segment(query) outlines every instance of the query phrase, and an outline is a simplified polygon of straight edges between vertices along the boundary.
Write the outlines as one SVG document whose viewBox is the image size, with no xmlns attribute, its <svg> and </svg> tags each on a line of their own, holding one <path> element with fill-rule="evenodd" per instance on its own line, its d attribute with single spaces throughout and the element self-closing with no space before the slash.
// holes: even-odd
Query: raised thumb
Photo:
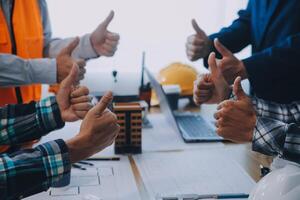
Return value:
<svg viewBox="0 0 300 200">
<path fill-rule="evenodd" d="M 78 77 L 79 72 L 79 68 L 77 64 L 75 63 L 74 63 L 71 70 L 68 75 L 62 82 L 60 87 L 65 88 L 71 87 L 72 86 L 76 84 Z"/>
<path fill-rule="evenodd" d="M 106 92 L 97 104 L 93 109 L 93 113 L 94 112 L 99 115 L 102 114 L 109 105 L 113 99 L 113 95 L 111 91 L 107 91 L 109 92 Z"/>
<path fill-rule="evenodd" d="M 205 32 L 200 28 L 196 20 L 194 19 L 192 19 L 192 25 L 197 34 L 202 36 L 206 36 Z"/>
<path fill-rule="evenodd" d="M 216 56 L 214 52 L 211 52 L 208 59 L 209 68 L 211 72 L 212 76 L 217 77 L 219 75 L 218 68 L 216 60 Z"/>
<path fill-rule="evenodd" d="M 237 77 L 234 82 L 233 90 L 234 94 L 237 98 L 239 100 L 241 100 L 247 97 L 247 96 L 244 91 L 241 84 L 241 77 Z"/>
<path fill-rule="evenodd" d="M 114 16 L 114 11 L 110 11 L 109 15 L 107 17 L 102 23 L 101 25 L 106 28 L 107 28 L 110 23 L 112 20 Z"/>
</svg>

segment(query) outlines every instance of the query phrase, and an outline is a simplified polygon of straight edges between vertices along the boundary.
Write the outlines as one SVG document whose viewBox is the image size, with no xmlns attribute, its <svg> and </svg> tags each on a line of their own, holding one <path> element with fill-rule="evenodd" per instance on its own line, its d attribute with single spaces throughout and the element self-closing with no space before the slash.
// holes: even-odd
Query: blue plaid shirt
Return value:
<svg viewBox="0 0 300 200">
<path fill-rule="evenodd" d="M 68 148 L 63 140 L 55 140 L 38 146 L 32 149 L 21 150 L 10 153 L 4 153 L 0 155 L 0 199 L 18 199 L 47 190 L 51 185 L 70 173 L 71 167 L 68 152 Z M 39 138 L 56 129 L 64 127 L 64 123 L 61 118 L 60 112 L 55 97 L 50 97 L 36 103 L 32 102 L 28 104 L 18 105 L 10 105 L 0 108 L 0 145 L 16 145 Z"/>
<path fill-rule="evenodd" d="M 252 101 L 257 113 L 257 121 L 254 133 L 252 147 L 254 151 L 260 152 L 267 155 L 276 156 L 295 162 L 300 163 L 300 102 L 294 102 L 290 104 L 278 104 L 273 102 L 265 101 L 261 99 L 254 97 Z"/>
</svg>

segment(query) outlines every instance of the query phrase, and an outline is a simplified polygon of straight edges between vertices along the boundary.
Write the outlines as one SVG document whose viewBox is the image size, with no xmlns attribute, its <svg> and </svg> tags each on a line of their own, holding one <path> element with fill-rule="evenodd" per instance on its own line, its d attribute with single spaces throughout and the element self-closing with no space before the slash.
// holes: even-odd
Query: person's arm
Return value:
<svg viewBox="0 0 300 200">
<path fill-rule="evenodd" d="M 48 57 L 53 58 L 57 57 L 57 56 L 61 50 L 62 49 L 66 47 L 74 38 L 58 39 L 60 38 L 52 38 L 52 31 L 51 24 L 49 16 L 47 4 L 45 0 L 41 0 L 43 1 L 40 1 L 40 6 L 42 18 L 42 21 L 44 29 L 44 57 Z M 89 59 L 98 57 L 99 55 L 96 53 L 91 44 L 90 37 L 91 34 L 86 34 L 80 38 L 80 41 L 78 45 L 72 54 L 72 57 L 82 59 L 88 60 Z"/>
<path fill-rule="evenodd" d="M 252 148 L 253 150 L 267 155 L 276 156 L 278 155 L 283 158 L 287 160 L 295 162 L 300 163 L 300 145 L 299 141 L 300 133 L 300 129 L 297 125 L 293 123 L 291 124 L 287 124 L 280 121 L 268 118 L 262 117 L 258 117 L 256 125 L 253 136 Z"/>
<path fill-rule="evenodd" d="M 56 66 L 54 70 L 53 66 L 57 65 L 55 59 L 23 59 L 17 56 L 10 54 L 0 54 L 0 86 L 2 87 L 15 86 L 32 84 L 37 83 L 49 84 L 53 84 L 57 82 L 56 73 Z"/>
<path fill-rule="evenodd" d="M 217 33 L 210 35 L 209 37 L 211 41 L 214 41 L 214 39 L 218 38 L 221 43 L 225 46 L 233 53 L 239 52 L 241 50 L 251 43 L 251 0 L 249 0 L 249 2 L 246 9 L 244 10 L 240 10 L 238 13 L 238 19 L 237 19 L 228 27 L 222 29 Z M 222 56 L 221 55 L 214 46 L 213 44 L 212 47 L 212 51 L 216 53 L 216 58 L 221 58 Z M 208 62 L 207 64 L 208 55 L 204 60 L 204 64 L 207 68 L 208 66 Z"/>
<path fill-rule="evenodd" d="M 38 139 L 52 131 L 63 127 L 65 123 L 62 119 L 58 104 L 55 97 L 50 97 L 37 102 L 33 102 L 26 104 L 8 105 L 4 107 L 0 108 L 0 118 L 1 122 L 0 129 L 0 145 L 13 145 L 18 144 L 36 139 Z"/>
<path fill-rule="evenodd" d="M 294 35 L 289 37 L 285 40 L 280 43 L 263 50 L 263 51 L 254 54 L 250 57 L 243 60 L 244 65 L 246 69 L 249 80 L 254 90 L 260 91 L 261 94 L 264 91 L 272 90 L 274 88 L 274 84 L 280 83 L 281 88 L 290 87 L 297 88 L 299 78 L 298 76 L 300 72 L 299 67 L 300 47 L 300 33 Z M 285 79 L 286 81 L 288 84 L 285 83 Z"/>
<path fill-rule="evenodd" d="M 29 149 L 16 152 L 12 154 L 4 154 L 0 155 L 0 199 L 20 199 L 47 190 L 54 183 L 65 177 L 69 177 L 71 167 L 68 150 L 67 146 L 63 140 L 56 140 L 40 145 L 33 149 Z"/>
<path fill-rule="evenodd" d="M 269 101 L 264 100 L 260 98 L 254 97 L 252 97 L 252 103 L 256 111 L 257 116 L 260 117 L 268 118 L 280 121 L 286 123 L 299 123 L 300 119 L 300 102 L 295 102 L 288 104 L 281 104 Z"/>
</svg>

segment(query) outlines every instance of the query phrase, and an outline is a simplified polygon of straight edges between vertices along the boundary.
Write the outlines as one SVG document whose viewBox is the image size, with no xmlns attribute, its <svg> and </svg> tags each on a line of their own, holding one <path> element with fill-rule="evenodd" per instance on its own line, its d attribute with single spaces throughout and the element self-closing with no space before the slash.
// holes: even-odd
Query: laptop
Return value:
<svg viewBox="0 0 300 200">
<path fill-rule="evenodd" d="M 168 122 L 170 123 L 177 133 L 181 135 L 183 139 L 186 143 L 207 142 L 211 142 L 224 141 L 224 138 L 220 137 L 213 129 L 211 125 L 198 113 L 184 112 L 173 112 L 170 106 L 165 93 L 162 87 L 153 75 L 148 68 L 145 68 L 147 74 L 149 78 L 151 84 L 157 95 L 160 105 L 162 112 L 166 117 Z"/>
</svg>

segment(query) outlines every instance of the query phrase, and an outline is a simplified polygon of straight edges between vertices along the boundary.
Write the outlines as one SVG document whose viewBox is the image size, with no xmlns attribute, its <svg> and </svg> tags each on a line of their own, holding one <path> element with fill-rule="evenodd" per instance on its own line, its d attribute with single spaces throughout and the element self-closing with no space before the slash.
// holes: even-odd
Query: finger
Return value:
<svg viewBox="0 0 300 200">
<path fill-rule="evenodd" d="M 120 35 L 116 33 L 108 32 L 106 35 L 106 39 L 108 40 L 115 41 L 119 41 L 120 37 Z"/>
<path fill-rule="evenodd" d="M 106 29 L 112 20 L 114 16 L 114 11 L 110 11 L 109 16 L 108 14 L 107 18 L 101 23 Z"/>
<path fill-rule="evenodd" d="M 197 82 L 195 83 L 194 88 L 198 90 L 208 90 L 210 91 L 214 89 L 214 84 L 211 82 L 207 82 L 203 80 L 201 80 L 201 81 L 197 83 Z"/>
<path fill-rule="evenodd" d="M 200 105 L 204 103 L 209 100 L 209 97 L 200 97 L 194 96 L 194 102 L 198 105 Z"/>
<path fill-rule="evenodd" d="M 83 59 L 80 59 L 76 60 L 76 62 L 79 68 L 84 68 L 86 65 L 86 61 Z"/>
<path fill-rule="evenodd" d="M 211 71 L 211 74 L 214 76 L 218 76 L 219 72 L 218 71 L 216 60 L 215 53 L 213 52 L 211 53 L 210 54 L 208 60 L 209 67 Z"/>
<path fill-rule="evenodd" d="M 201 96 L 206 97 L 204 96 L 209 96 L 213 93 L 209 90 L 196 90 L 194 91 L 194 95 L 195 95 L 199 97 Z"/>
<path fill-rule="evenodd" d="M 241 85 L 241 77 L 237 77 L 234 82 L 233 91 L 238 100 L 241 100 L 247 98 L 247 96 L 244 91 Z"/>
<path fill-rule="evenodd" d="M 116 50 L 116 46 L 112 46 L 106 43 L 105 42 L 102 46 L 102 47 L 104 50 L 105 51 L 111 53 L 111 52 L 115 52 Z"/>
<path fill-rule="evenodd" d="M 80 103 L 91 102 L 92 98 L 91 96 L 82 96 L 75 98 L 71 98 L 70 100 L 71 104 L 76 104 Z"/>
<path fill-rule="evenodd" d="M 83 75 L 85 74 L 80 74 L 78 77 L 77 85 L 79 85 L 81 80 L 83 80 L 85 76 Z"/>
<path fill-rule="evenodd" d="M 119 41 L 118 40 L 114 40 L 106 39 L 105 42 L 105 44 L 109 45 L 113 47 L 116 47 L 119 43 Z"/>
<path fill-rule="evenodd" d="M 99 102 L 93 109 L 93 111 L 97 114 L 102 114 L 108 106 L 112 100 L 113 99 L 113 95 L 111 91 L 110 91 L 106 93 L 105 93 L 103 97 L 101 98 Z"/>
<path fill-rule="evenodd" d="M 80 119 L 84 119 L 88 112 L 89 111 L 75 111 L 76 116 Z"/>
<path fill-rule="evenodd" d="M 72 68 L 69 74 L 62 82 L 60 87 L 65 88 L 71 87 L 76 84 L 78 77 L 79 69 L 77 65 L 77 64 L 74 63 Z"/>
<path fill-rule="evenodd" d="M 198 38 L 197 35 L 192 35 L 190 36 L 189 36 L 187 40 L 187 44 L 198 46 L 202 46 L 202 48 L 205 44 L 205 40 Z"/>
<path fill-rule="evenodd" d="M 235 103 L 235 101 L 231 100 L 226 100 L 222 102 L 218 105 L 217 110 L 220 110 L 227 107 L 233 107 Z"/>
<path fill-rule="evenodd" d="M 84 76 L 85 72 L 86 74 L 86 69 L 85 68 L 81 68 L 79 71 L 79 76 Z"/>
<path fill-rule="evenodd" d="M 206 36 L 205 32 L 200 28 L 195 19 L 192 19 L 192 25 L 197 34 L 204 36 Z"/>
<path fill-rule="evenodd" d="M 222 112 L 219 111 L 214 113 L 214 118 L 217 120 L 222 117 Z"/>
<path fill-rule="evenodd" d="M 203 47 L 204 46 L 200 45 L 187 44 L 186 47 L 188 50 L 189 51 L 196 53 L 200 53 L 203 49 Z"/>
<path fill-rule="evenodd" d="M 61 51 L 62 54 L 66 54 L 70 56 L 71 56 L 71 55 L 73 51 L 78 45 L 80 40 L 79 37 L 77 37 L 71 42 L 63 49 Z"/>
<path fill-rule="evenodd" d="M 72 104 L 72 109 L 75 111 L 88 111 L 93 108 L 93 105 L 89 102 L 84 103 Z"/>
<path fill-rule="evenodd" d="M 80 86 L 71 93 L 71 98 L 75 98 L 85 96 L 89 94 L 89 90 L 88 88 L 84 86 Z"/>
<path fill-rule="evenodd" d="M 218 51 L 223 57 L 226 56 L 232 56 L 232 54 L 230 50 L 229 50 L 216 38 L 214 41 L 214 43 L 215 47 Z"/>
</svg>

